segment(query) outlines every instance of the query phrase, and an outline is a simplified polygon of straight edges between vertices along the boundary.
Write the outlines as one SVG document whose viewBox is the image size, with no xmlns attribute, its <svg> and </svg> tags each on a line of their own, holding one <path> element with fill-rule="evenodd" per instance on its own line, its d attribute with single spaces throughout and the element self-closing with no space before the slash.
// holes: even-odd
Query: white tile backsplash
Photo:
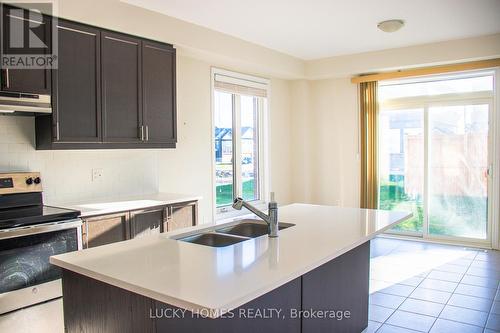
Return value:
<svg viewBox="0 0 500 333">
<path fill-rule="evenodd" d="M 42 174 L 44 193 L 44 201 L 49 202 L 60 202 L 103 198 L 107 196 L 124 196 L 142 194 L 148 194 L 158 192 L 159 181 L 158 166 L 158 150 L 89 150 L 67 151 L 35 151 L 35 140 L 34 117 L 14 116 L 0 116 L 0 172 L 31 171 L 38 171 Z M 102 168 L 104 176 L 100 179 L 92 182 L 92 172 L 93 168 Z"/>
</svg>

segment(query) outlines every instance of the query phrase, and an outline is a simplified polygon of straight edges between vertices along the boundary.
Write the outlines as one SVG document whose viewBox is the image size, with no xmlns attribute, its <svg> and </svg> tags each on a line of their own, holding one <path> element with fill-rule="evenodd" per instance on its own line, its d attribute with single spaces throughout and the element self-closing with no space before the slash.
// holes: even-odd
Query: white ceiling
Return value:
<svg viewBox="0 0 500 333">
<path fill-rule="evenodd" d="M 500 0 L 249 0 L 121 0 L 124 2 L 158 12 L 221 32 L 303 59 L 314 59 L 338 55 L 349 54 L 449 40 L 491 34 L 500 32 Z M 379 21 L 396 18 L 406 20 L 406 26 L 399 31 L 391 34 L 380 32 L 376 27 Z"/>
</svg>

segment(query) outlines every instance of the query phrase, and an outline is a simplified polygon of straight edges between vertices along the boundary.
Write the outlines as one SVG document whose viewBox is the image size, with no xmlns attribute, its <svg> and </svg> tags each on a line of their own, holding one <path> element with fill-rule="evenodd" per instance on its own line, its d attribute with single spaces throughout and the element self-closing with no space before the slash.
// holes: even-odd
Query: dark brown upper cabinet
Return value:
<svg viewBox="0 0 500 333">
<path fill-rule="evenodd" d="M 5 4 L 0 4 L 3 6 L 2 11 L 0 28 L 2 29 L 1 34 L 3 39 L 1 44 L 2 48 L 1 53 L 6 56 L 20 54 L 24 55 L 37 54 L 51 54 L 51 28 L 52 20 L 50 16 L 42 15 L 27 10 L 9 6 Z M 0 76 L 1 91 L 19 92 L 39 94 L 51 94 L 51 69 L 20 69 L 4 68 L 2 64 Z M 30 41 L 30 34 L 32 40 L 36 41 L 35 45 L 29 45 Z M 20 39 L 21 36 L 23 40 L 14 41 L 13 38 Z M 17 33 L 13 33 L 13 29 L 19 30 Z"/>
<path fill-rule="evenodd" d="M 36 149 L 167 148 L 176 148 L 176 53 L 172 45 L 152 41 L 60 19 L 58 25 L 59 59 L 58 68 L 53 71 L 53 86 L 52 90 L 53 110 L 52 116 L 36 116 Z"/>
<path fill-rule="evenodd" d="M 130 37 L 126 35 L 108 32 L 103 32 L 101 36 L 102 50 L 102 90 L 104 142 L 135 143 L 145 140 L 145 130 L 142 124 L 142 94 L 141 43 L 140 39 Z"/>
<path fill-rule="evenodd" d="M 101 128 L 101 104 L 100 33 L 99 29 L 71 22 L 59 20 L 57 28 L 59 42 L 58 59 L 59 65 L 53 74 L 53 97 L 53 113 L 54 141 L 59 142 L 98 142 L 102 141 Z"/>
<path fill-rule="evenodd" d="M 175 63 L 176 59 L 175 54 L 175 49 L 164 44 L 147 41 L 142 41 L 142 48 L 143 104 L 143 126 L 145 126 L 145 141 L 153 143 L 176 143 L 176 116 L 175 107 L 176 103 L 175 98 L 176 94 L 175 87 Z"/>
</svg>

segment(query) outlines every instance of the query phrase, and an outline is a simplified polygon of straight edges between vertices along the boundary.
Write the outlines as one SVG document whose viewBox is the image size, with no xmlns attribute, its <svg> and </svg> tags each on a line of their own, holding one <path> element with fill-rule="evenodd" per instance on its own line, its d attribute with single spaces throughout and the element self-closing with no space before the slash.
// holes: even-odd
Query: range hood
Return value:
<svg viewBox="0 0 500 333">
<path fill-rule="evenodd" d="M 51 102 L 51 95 L 43 95 L 27 93 L 12 92 L 0 91 L 0 114 L 22 113 L 41 114 L 48 114 L 52 113 Z"/>
</svg>

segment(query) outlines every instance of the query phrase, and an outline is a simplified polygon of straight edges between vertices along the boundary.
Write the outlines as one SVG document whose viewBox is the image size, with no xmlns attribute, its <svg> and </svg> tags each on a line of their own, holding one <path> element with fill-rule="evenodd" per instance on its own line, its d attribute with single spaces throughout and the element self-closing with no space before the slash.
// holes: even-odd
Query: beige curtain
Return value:
<svg viewBox="0 0 500 333">
<path fill-rule="evenodd" d="M 364 82 L 359 84 L 360 100 L 360 142 L 361 164 L 361 193 L 360 204 L 361 208 L 369 208 L 374 209 L 378 208 L 378 176 L 377 145 L 378 111 L 377 96 L 378 84 L 377 80 L 369 82 Z"/>
</svg>

